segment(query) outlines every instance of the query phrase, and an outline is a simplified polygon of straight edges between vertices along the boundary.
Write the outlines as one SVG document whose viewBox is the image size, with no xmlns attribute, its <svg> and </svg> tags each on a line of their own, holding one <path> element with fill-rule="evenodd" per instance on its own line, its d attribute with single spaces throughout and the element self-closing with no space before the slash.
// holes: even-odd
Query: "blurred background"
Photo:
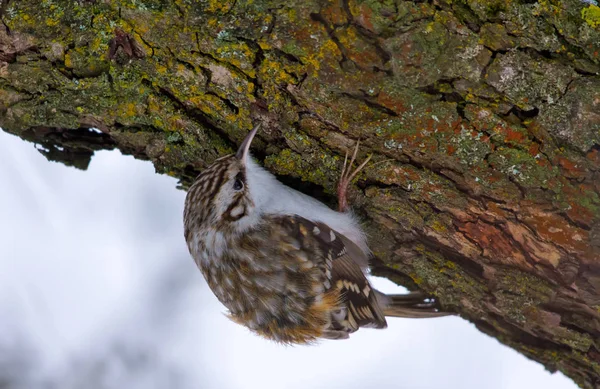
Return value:
<svg viewBox="0 0 600 389">
<path fill-rule="evenodd" d="M 152 164 L 121 155 L 118 151 L 96 153 L 87 172 L 46 161 L 36 147 L 0 130 L 0 389 L 107 388 L 368 388 L 573 388 L 577 387 L 560 373 L 550 374 L 544 368 L 478 331 L 470 323 L 457 317 L 427 320 L 389 319 L 388 330 L 361 330 L 345 341 L 324 341 L 314 346 L 280 346 L 257 337 L 244 328 L 229 321 L 187 252 L 183 236 L 182 215 L 185 192 L 176 189 L 176 179 L 155 174 Z M 375 286 L 386 292 L 399 292 L 403 289 L 384 279 L 374 279 Z"/>
</svg>

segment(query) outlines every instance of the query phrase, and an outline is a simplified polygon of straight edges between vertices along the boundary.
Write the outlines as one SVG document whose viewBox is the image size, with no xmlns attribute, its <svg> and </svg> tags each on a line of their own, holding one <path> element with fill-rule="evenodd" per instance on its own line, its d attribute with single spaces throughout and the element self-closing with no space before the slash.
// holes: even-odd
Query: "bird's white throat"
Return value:
<svg viewBox="0 0 600 389">
<path fill-rule="evenodd" d="M 251 157 L 246 160 L 246 179 L 251 198 L 255 205 L 254 214 L 258 219 L 262 215 L 298 215 L 309 220 L 324 223 L 356 244 L 365 254 L 369 253 L 365 234 L 354 216 L 350 212 L 342 213 L 331 209 L 324 204 L 313 198 L 291 188 L 281 183 L 270 173 L 257 164 Z"/>
</svg>

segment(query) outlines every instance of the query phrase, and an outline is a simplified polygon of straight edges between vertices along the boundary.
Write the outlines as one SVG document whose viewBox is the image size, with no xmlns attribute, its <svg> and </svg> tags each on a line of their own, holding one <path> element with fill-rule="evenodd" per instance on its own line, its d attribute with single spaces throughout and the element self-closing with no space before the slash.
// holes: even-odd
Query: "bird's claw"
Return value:
<svg viewBox="0 0 600 389">
<path fill-rule="evenodd" d="M 352 166 L 356 159 L 360 142 L 357 140 L 355 148 L 349 163 L 348 162 L 348 151 L 346 153 L 340 179 L 337 187 L 338 209 L 341 212 L 346 212 L 349 208 L 347 198 L 347 192 L 348 186 L 356 176 L 367 164 L 371 158 L 370 154 L 357 168 L 352 171 Z"/>
</svg>

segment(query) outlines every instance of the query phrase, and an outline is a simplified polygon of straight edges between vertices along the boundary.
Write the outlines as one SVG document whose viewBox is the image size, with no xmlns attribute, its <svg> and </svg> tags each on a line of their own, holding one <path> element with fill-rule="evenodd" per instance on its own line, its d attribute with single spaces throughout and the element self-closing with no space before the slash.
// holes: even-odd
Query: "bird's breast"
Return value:
<svg viewBox="0 0 600 389">
<path fill-rule="evenodd" d="M 338 297 L 326 291 L 324 285 L 326 276 L 321 268 L 310 261 L 306 252 L 299 250 L 292 253 L 278 250 L 275 244 L 261 244 L 266 241 L 263 236 L 242 236 L 234 241 L 209 233 L 205 238 L 205 249 L 197 262 L 206 280 L 213 292 L 222 304 L 227 307 L 233 320 L 268 338 L 287 343 L 301 343 L 315 339 L 328 324 L 331 311 L 336 308 Z M 206 240 L 208 236 L 211 243 L 221 243 L 222 238 L 225 242 L 225 248 L 211 247 Z"/>
</svg>

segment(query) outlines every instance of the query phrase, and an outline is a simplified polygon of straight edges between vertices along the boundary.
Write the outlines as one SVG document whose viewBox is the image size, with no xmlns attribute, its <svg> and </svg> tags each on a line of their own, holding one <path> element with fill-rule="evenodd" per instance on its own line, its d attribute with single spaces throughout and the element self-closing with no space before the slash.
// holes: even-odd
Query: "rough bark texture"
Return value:
<svg viewBox="0 0 600 389">
<path fill-rule="evenodd" d="M 255 122 L 264 124 L 252 148 L 268 169 L 300 188 L 330 200 L 345 152 L 361 139 L 361 157 L 372 152 L 373 160 L 352 189 L 355 207 L 371 233 L 375 272 L 439 296 L 445 306 L 476 324 L 478 328 L 553 370 L 559 369 L 584 388 L 600 388 L 600 7 L 577 1 L 435 1 L 349 0 L 288 2 L 261 0 L 140 0 L 134 1 L 0 0 L 0 127 L 42 146 L 47 158 L 86 168 L 95 149 L 115 148 L 153 162 L 158 171 L 181 178 L 184 188 L 201 168 L 234 149 Z"/>
</svg>

